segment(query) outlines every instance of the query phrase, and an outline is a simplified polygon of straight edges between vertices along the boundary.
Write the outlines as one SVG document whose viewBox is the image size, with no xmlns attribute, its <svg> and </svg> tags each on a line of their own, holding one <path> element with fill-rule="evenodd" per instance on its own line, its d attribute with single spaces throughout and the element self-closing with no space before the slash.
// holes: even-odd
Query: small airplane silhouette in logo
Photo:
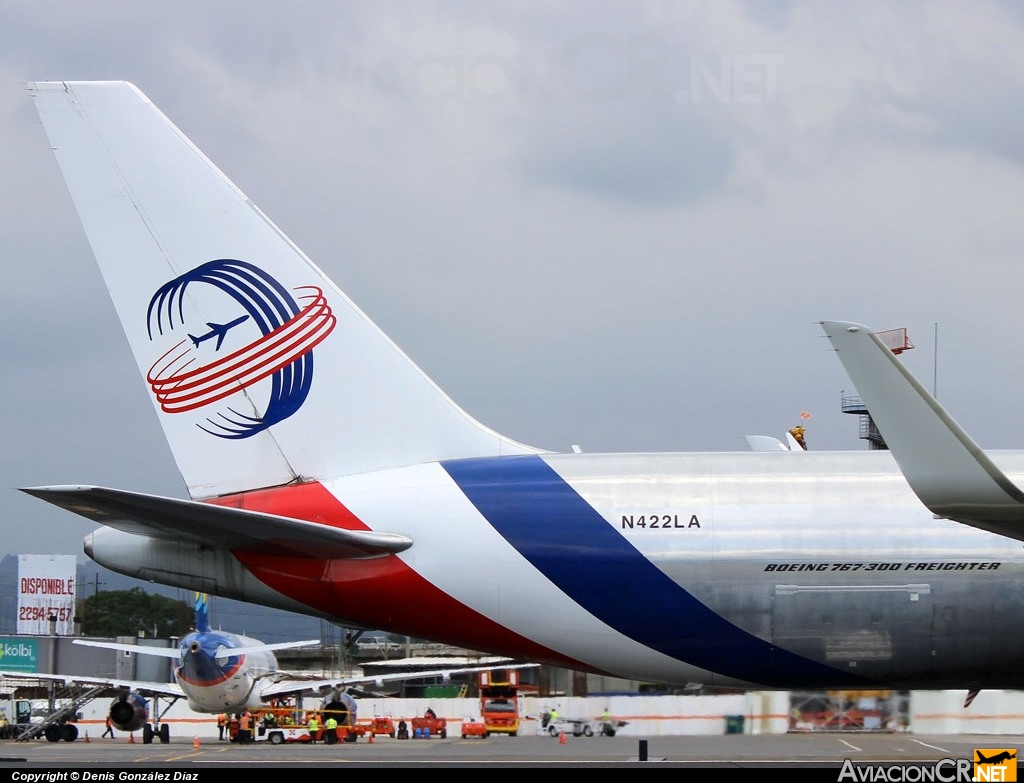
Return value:
<svg viewBox="0 0 1024 783">
<path fill-rule="evenodd" d="M 217 340 L 214 350 L 219 350 L 228 331 L 234 327 L 239 325 L 250 317 L 247 315 L 243 315 L 225 324 L 218 324 L 211 322 L 207 322 L 207 326 L 210 327 L 210 331 L 198 337 L 191 334 L 188 335 L 196 348 L 203 342 L 216 336 Z"/>
<path fill-rule="evenodd" d="M 976 750 L 976 753 L 978 757 L 977 763 L 982 764 L 999 764 L 1004 761 L 1015 758 L 1017 754 L 1007 751 L 1003 751 L 990 758 L 985 757 L 980 751 Z"/>
</svg>

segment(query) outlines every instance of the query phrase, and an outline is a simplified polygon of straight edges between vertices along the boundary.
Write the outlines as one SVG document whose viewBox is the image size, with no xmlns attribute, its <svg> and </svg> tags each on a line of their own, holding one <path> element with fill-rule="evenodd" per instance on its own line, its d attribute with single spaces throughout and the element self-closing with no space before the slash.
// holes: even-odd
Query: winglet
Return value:
<svg viewBox="0 0 1024 783">
<path fill-rule="evenodd" d="M 938 402 L 914 377 L 872 330 L 861 324 L 824 320 L 821 325 L 910 486 L 925 505 L 936 515 L 1024 541 L 1024 494 L 992 461 Z"/>
</svg>

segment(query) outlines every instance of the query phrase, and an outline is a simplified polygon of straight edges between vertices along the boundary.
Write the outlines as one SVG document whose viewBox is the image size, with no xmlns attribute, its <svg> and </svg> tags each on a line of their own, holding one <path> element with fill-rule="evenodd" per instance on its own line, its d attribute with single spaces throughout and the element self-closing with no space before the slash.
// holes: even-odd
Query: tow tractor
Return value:
<svg viewBox="0 0 1024 783">
<path fill-rule="evenodd" d="M 553 737 L 557 737 L 562 734 L 570 734 L 575 737 L 610 736 L 615 736 L 619 728 L 626 726 L 628 721 L 619 721 L 606 718 L 589 719 L 583 718 L 556 718 L 552 720 L 550 712 L 545 712 L 541 717 L 540 731 L 548 734 Z"/>
<path fill-rule="evenodd" d="M 595 732 L 594 724 L 591 720 L 571 718 L 557 718 L 552 719 L 551 714 L 546 712 L 541 717 L 541 731 L 547 733 L 554 738 L 564 734 L 578 737 L 583 736 L 589 737 L 594 736 Z"/>
<path fill-rule="evenodd" d="M 390 717 L 376 717 L 369 719 L 356 719 L 356 704 L 350 695 L 335 693 L 325 699 L 320 709 L 305 711 L 286 699 L 254 714 L 254 741 L 266 741 L 274 745 L 292 742 L 308 743 L 314 739 L 309 731 L 308 722 L 311 713 L 317 714 L 319 725 L 314 738 L 327 744 L 333 744 L 339 741 L 356 742 L 359 737 L 380 735 L 395 736 L 395 725 Z M 338 725 L 333 734 L 324 727 L 324 721 L 333 716 Z"/>
</svg>

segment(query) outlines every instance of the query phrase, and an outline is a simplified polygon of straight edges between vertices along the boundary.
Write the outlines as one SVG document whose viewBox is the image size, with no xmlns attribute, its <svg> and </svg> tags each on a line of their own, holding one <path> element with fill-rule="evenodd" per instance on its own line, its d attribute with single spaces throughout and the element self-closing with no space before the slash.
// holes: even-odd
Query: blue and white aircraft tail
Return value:
<svg viewBox="0 0 1024 783">
<path fill-rule="evenodd" d="M 1024 452 L 983 453 L 867 327 L 828 320 L 822 326 L 892 451 L 799 453 L 755 443 L 753 451 L 651 454 L 549 453 L 488 429 L 457 406 L 136 88 L 126 82 L 43 82 L 32 85 L 33 98 L 190 497 L 169 498 L 104 487 L 53 484 L 24 490 L 100 524 L 84 541 L 87 554 L 108 568 L 137 577 L 323 617 L 353 628 L 379 629 L 532 661 L 647 681 L 734 687 L 870 687 L 935 688 L 1024 687 L 1024 492 Z"/>
</svg>

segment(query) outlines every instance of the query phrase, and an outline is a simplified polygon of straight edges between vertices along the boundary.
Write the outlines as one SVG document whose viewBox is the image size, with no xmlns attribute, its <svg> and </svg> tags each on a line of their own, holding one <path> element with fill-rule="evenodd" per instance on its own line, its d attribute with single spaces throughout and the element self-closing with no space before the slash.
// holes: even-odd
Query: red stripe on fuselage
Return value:
<svg viewBox="0 0 1024 783">
<path fill-rule="evenodd" d="M 454 599 L 423 578 L 395 554 L 366 560 L 299 558 L 236 550 L 232 554 L 255 576 L 280 593 L 350 625 L 395 632 L 484 652 L 494 651 L 503 655 L 577 669 L 587 669 L 583 664 L 519 635 Z M 318 481 L 304 484 L 242 493 L 208 501 L 217 504 L 309 521 L 350 530 L 370 530 Z"/>
</svg>

